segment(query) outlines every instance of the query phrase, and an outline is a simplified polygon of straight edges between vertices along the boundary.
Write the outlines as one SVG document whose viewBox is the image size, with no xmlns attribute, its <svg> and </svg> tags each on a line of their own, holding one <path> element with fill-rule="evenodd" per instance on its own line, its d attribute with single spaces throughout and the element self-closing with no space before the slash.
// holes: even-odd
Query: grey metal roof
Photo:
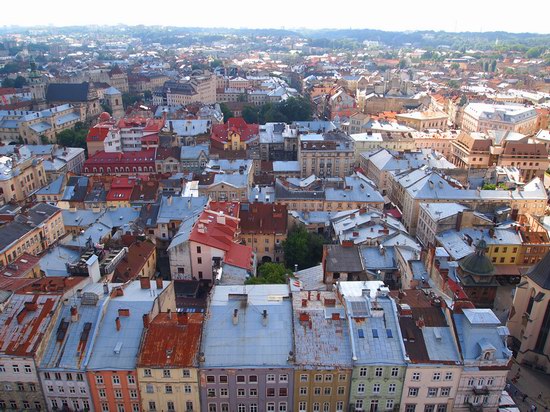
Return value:
<svg viewBox="0 0 550 412">
<path fill-rule="evenodd" d="M 163 224 L 168 223 L 173 220 L 182 221 L 191 216 L 201 212 L 209 199 L 203 196 L 195 197 L 175 197 L 177 196 L 167 197 L 162 196 L 160 206 L 157 218 L 157 222 Z"/>
<path fill-rule="evenodd" d="M 532 266 L 526 275 L 533 280 L 536 284 L 545 289 L 550 290 L 550 253 L 549 251 L 536 265 Z"/>
<path fill-rule="evenodd" d="M 143 328 L 143 315 L 150 312 L 158 295 L 164 291 L 170 282 L 164 281 L 162 290 L 154 288 L 150 289 L 141 289 L 139 281 L 132 281 L 125 287 L 123 296 L 110 298 L 104 317 L 101 322 L 88 365 L 88 370 L 131 370 L 135 369 Z M 119 316 L 118 309 L 129 309 L 131 316 Z M 115 320 L 118 316 L 122 328 L 117 332 Z"/>
<path fill-rule="evenodd" d="M 362 262 L 359 253 L 359 249 L 356 247 L 345 247 L 341 245 L 325 245 L 326 251 L 326 270 L 330 272 L 359 272 L 363 271 Z"/>
<path fill-rule="evenodd" d="M 294 330 L 296 365 L 312 368 L 319 367 L 333 368 L 352 367 L 351 345 L 349 338 L 349 327 L 344 308 L 338 301 L 334 292 L 322 291 L 319 295 L 320 300 L 317 300 L 317 293 L 310 293 L 303 291 L 298 293 L 294 293 L 292 298 L 294 319 Z M 333 306 L 324 304 L 326 299 L 333 299 L 337 303 Z M 308 315 L 308 320 L 300 320 L 304 314 Z M 331 319 L 335 313 L 339 319 Z M 303 301 L 307 301 L 306 307 L 303 307 Z"/>
<path fill-rule="evenodd" d="M 289 352 L 293 350 L 292 325 L 292 310 L 288 285 L 244 285 L 242 286 L 216 286 L 213 291 L 208 314 L 203 330 L 202 351 L 206 357 L 202 367 L 289 367 L 288 358 Z M 236 325 L 232 321 L 234 309 L 238 309 L 238 321 Z M 262 322 L 262 312 L 267 310 L 267 321 L 264 326 Z"/>
<path fill-rule="evenodd" d="M 423 327 L 422 332 L 426 349 L 430 360 L 447 361 L 453 361 L 457 362 L 461 360 L 459 352 L 452 335 L 451 329 L 448 327 Z"/>
</svg>

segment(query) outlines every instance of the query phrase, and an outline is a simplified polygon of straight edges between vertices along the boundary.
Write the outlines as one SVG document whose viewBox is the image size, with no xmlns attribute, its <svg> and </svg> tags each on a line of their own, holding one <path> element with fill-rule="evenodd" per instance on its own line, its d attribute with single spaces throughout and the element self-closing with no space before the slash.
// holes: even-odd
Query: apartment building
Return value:
<svg viewBox="0 0 550 412">
<path fill-rule="evenodd" d="M 240 223 L 241 237 L 245 245 L 249 245 L 262 263 L 269 262 L 282 262 L 284 258 L 284 254 L 282 245 L 284 240 L 286 240 L 288 220 L 288 214 L 286 205 L 259 203 L 240 203 Z"/>
<path fill-rule="evenodd" d="M 422 131 L 430 129 L 438 129 L 446 132 L 448 124 L 448 115 L 442 112 L 428 111 L 417 111 L 413 112 L 396 114 L 396 120 L 400 123 L 412 128 L 418 131 Z"/>
<path fill-rule="evenodd" d="M 380 281 L 349 281 L 338 283 L 337 288 L 338 299 L 343 302 L 350 331 L 351 346 L 353 363 L 352 378 L 350 388 L 349 409 L 356 411 L 392 410 L 400 405 L 401 397 L 406 369 L 405 357 L 406 353 L 398 321 L 396 305 L 393 299 L 389 298 L 389 289 Z"/>
<path fill-rule="evenodd" d="M 0 156 L 0 201 L 3 203 L 10 201 L 20 202 L 24 200 L 33 192 L 37 190 L 46 184 L 47 180 L 43 162 L 41 158 L 33 158 L 27 153 L 19 154 L 17 150 L 9 156 Z"/>
<path fill-rule="evenodd" d="M 526 134 L 536 133 L 537 115 L 536 110 L 532 107 L 520 105 L 509 104 L 503 105 L 499 104 L 477 103 L 469 103 L 464 109 L 461 128 L 468 132 L 487 132 L 488 130 L 511 131 Z"/>
<path fill-rule="evenodd" d="M 77 292 L 77 294 L 61 305 L 60 312 L 58 319 L 52 326 L 55 332 L 47 337 L 44 355 L 39 367 L 39 375 L 48 410 L 54 410 L 66 408 L 77 411 L 94 409 L 90 387 L 88 383 L 86 371 L 86 362 L 91 353 L 95 335 L 109 297 L 107 285 L 96 284 L 88 285 Z"/>
<path fill-rule="evenodd" d="M 453 328 L 450 312 L 446 307 L 442 307 L 440 298 L 427 295 L 421 290 L 407 290 L 396 295 L 399 314 L 399 323 L 408 357 L 401 401 L 400 411 L 436 411 L 441 412 L 452 411 L 463 367 Z"/>
<path fill-rule="evenodd" d="M 59 307 L 62 296 L 55 294 L 42 295 L 38 294 L 14 294 L 11 298 L 10 303 L 0 315 L 0 343 L 0 405 L 1 409 L 24 410 L 47 410 L 47 405 L 39 378 L 38 369 L 47 345 L 47 340 L 43 337 L 52 335 L 59 313 Z"/>
<path fill-rule="evenodd" d="M 292 306 L 288 285 L 265 285 L 223 286 L 219 285 L 214 288 L 204 326 L 201 348 L 203 355 L 200 360 L 201 406 L 203 410 L 225 412 L 241 410 L 254 412 L 263 411 L 291 411 L 294 404 L 294 359 L 292 329 Z"/>
<path fill-rule="evenodd" d="M 144 325 L 144 332 L 137 362 L 137 373 L 141 398 L 141 411 L 154 411 L 161 410 L 168 411 L 197 412 L 201 410 L 200 402 L 198 362 L 203 320 L 203 314 L 173 313 L 169 310 L 161 313 Z"/>
<path fill-rule="evenodd" d="M 294 383 L 294 404 L 292 410 L 299 412 L 316 411 L 327 411 L 342 412 L 346 410 L 349 400 L 349 389 L 352 373 L 352 358 L 349 331 L 349 327 L 344 308 L 334 292 L 321 292 L 301 291 L 293 293 L 292 299 L 294 322 L 295 360 Z"/>
<path fill-rule="evenodd" d="M 462 412 L 474 410 L 494 410 L 498 407 L 499 399 L 506 384 L 506 377 L 510 368 L 512 353 L 508 348 L 506 342 L 508 331 L 491 309 L 462 309 L 462 313 L 454 313 L 452 317 L 454 322 L 460 351 L 464 368 L 462 372 L 454 400 L 453 411 Z"/>
<path fill-rule="evenodd" d="M 110 298 L 104 315 L 99 326 L 87 367 L 86 373 L 95 410 L 102 411 L 140 411 L 141 403 L 139 392 L 137 370 L 137 362 L 141 338 L 144 326 L 162 310 L 171 310 L 175 312 L 175 296 L 173 290 L 173 285 L 169 282 L 158 279 L 152 287 L 150 278 L 143 277 L 138 280 L 124 284 L 114 284 L 110 292 Z"/>
<path fill-rule="evenodd" d="M 343 178 L 351 173 L 355 161 L 354 146 L 354 142 L 349 135 L 340 131 L 334 131 L 321 134 L 299 135 L 298 158 L 301 164 L 301 177 L 305 178 L 309 176 L 314 175 L 321 177 L 338 177 Z"/>
</svg>

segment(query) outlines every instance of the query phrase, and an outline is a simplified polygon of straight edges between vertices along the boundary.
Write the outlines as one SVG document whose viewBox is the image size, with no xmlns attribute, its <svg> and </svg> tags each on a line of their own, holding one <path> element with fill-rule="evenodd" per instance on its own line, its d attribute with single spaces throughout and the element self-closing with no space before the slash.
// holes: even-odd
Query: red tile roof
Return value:
<svg viewBox="0 0 550 412">
<path fill-rule="evenodd" d="M 212 126 L 211 139 L 222 144 L 227 142 L 228 133 L 230 130 L 235 132 L 239 134 L 241 141 L 247 142 L 251 137 L 259 134 L 259 124 L 247 124 L 243 118 L 231 118 L 224 124 L 217 124 Z"/>
<path fill-rule="evenodd" d="M 91 142 L 104 141 L 108 134 L 110 130 L 114 125 L 114 122 L 107 122 L 103 123 L 100 123 L 92 127 L 89 131 L 86 140 L 87 142 Z"/>
<path fill-rule="evenodd" d="M 253 262 L 253 252 L 252 247 L 239 244 L 233 244 L 231 248 L 227 251 L 224 257 L 224 263 L 234 266 L 249 270 L 252 268 Z"/>
<path fill-rule="evenodd" d="M 148 241 L 139 241 L 131 245 L 128 250 L 128 254 L 122 259 L 115 269 L 113 277 L 113 282 L 121 282 L 123 283 L 137 278 L 148 260 L 155 251 L 155 246 L 152 242 Z"/>
<path fill-rule="evenodd" d="M 189 314 L 185 313 L 172 313 L 171 316 L 167 313 L 160 313 L 154 319 L 146 330 L 138 361 L 138 367 L 189 367 L 198 366 L 198 355 L 200 348 L 200 343 L 202 324 L 204 318 L 202 314 L 196 313 Z"/>
</svg>

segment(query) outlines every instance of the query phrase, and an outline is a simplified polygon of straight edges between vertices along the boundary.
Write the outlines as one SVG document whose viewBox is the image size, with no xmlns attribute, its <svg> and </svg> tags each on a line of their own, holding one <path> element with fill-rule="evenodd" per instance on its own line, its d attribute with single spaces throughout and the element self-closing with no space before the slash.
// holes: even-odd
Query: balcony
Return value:
<svg viewBox="0 0 550 412">
<path fill-rule="evenodd" d="M 487 386 L 478 386 L 471 388 L 473 389 L 473 393 L 477 395 L 486 395 L 490 393 L 490 392 Z"/>
<path fill-rule="evenodd" d="M 483 405 L 477 405 L 472 403 L 468 403 L 469 409 L 470 412 L 483 412 L 483 409 L 484 411 Z"/>
</svg>

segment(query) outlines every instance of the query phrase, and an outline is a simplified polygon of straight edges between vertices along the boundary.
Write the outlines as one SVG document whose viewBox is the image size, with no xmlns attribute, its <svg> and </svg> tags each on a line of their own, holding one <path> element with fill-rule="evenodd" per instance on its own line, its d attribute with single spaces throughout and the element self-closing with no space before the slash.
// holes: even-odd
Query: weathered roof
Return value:
<svg viewBox="0 0 550 412">
<path fill-rule="evenodd" d="M 58 102 L 62 101 L 71 102 L 84 102 L 88 100 L 89 87 L 90 87 L 89 83 L 85 82 L 81 83 L 50 83 L 47 88 L 46 95 L 46 100 L 50 102 Z"/>
<path fill-rule="evenodd" d="M 530 268 L 526 275 L 538 285 L 545 289 L 550 290 L 550 252 L 548 252 L 538 263 Z"/>
<path fill-rule="evenodd" d="M 245 285 L 241 286 L 217 286 L 214 290 L 203 332 L 203 338 L 201 350 L 205 355 L 204 367 L 285 367 L 289 366 L 288 360 L 289 352 L 293 350 L 292 325 L 292 309 L 289 297 L 289 289 L 287 285 Z M 237 310 L 238 321 L 236 325 L 231 321 L 235 310 Z M 264 309 L 267 315 L 265 326 L 262 322 Z"/>
<path fill-rule="evenodd" d="M 326 270 L 329 272 L 359 272 L 363 271 L 362 261 L 357 247 L 345 247 L 341 245 L 325 245 L 326 251 Z"/>
</svg>

